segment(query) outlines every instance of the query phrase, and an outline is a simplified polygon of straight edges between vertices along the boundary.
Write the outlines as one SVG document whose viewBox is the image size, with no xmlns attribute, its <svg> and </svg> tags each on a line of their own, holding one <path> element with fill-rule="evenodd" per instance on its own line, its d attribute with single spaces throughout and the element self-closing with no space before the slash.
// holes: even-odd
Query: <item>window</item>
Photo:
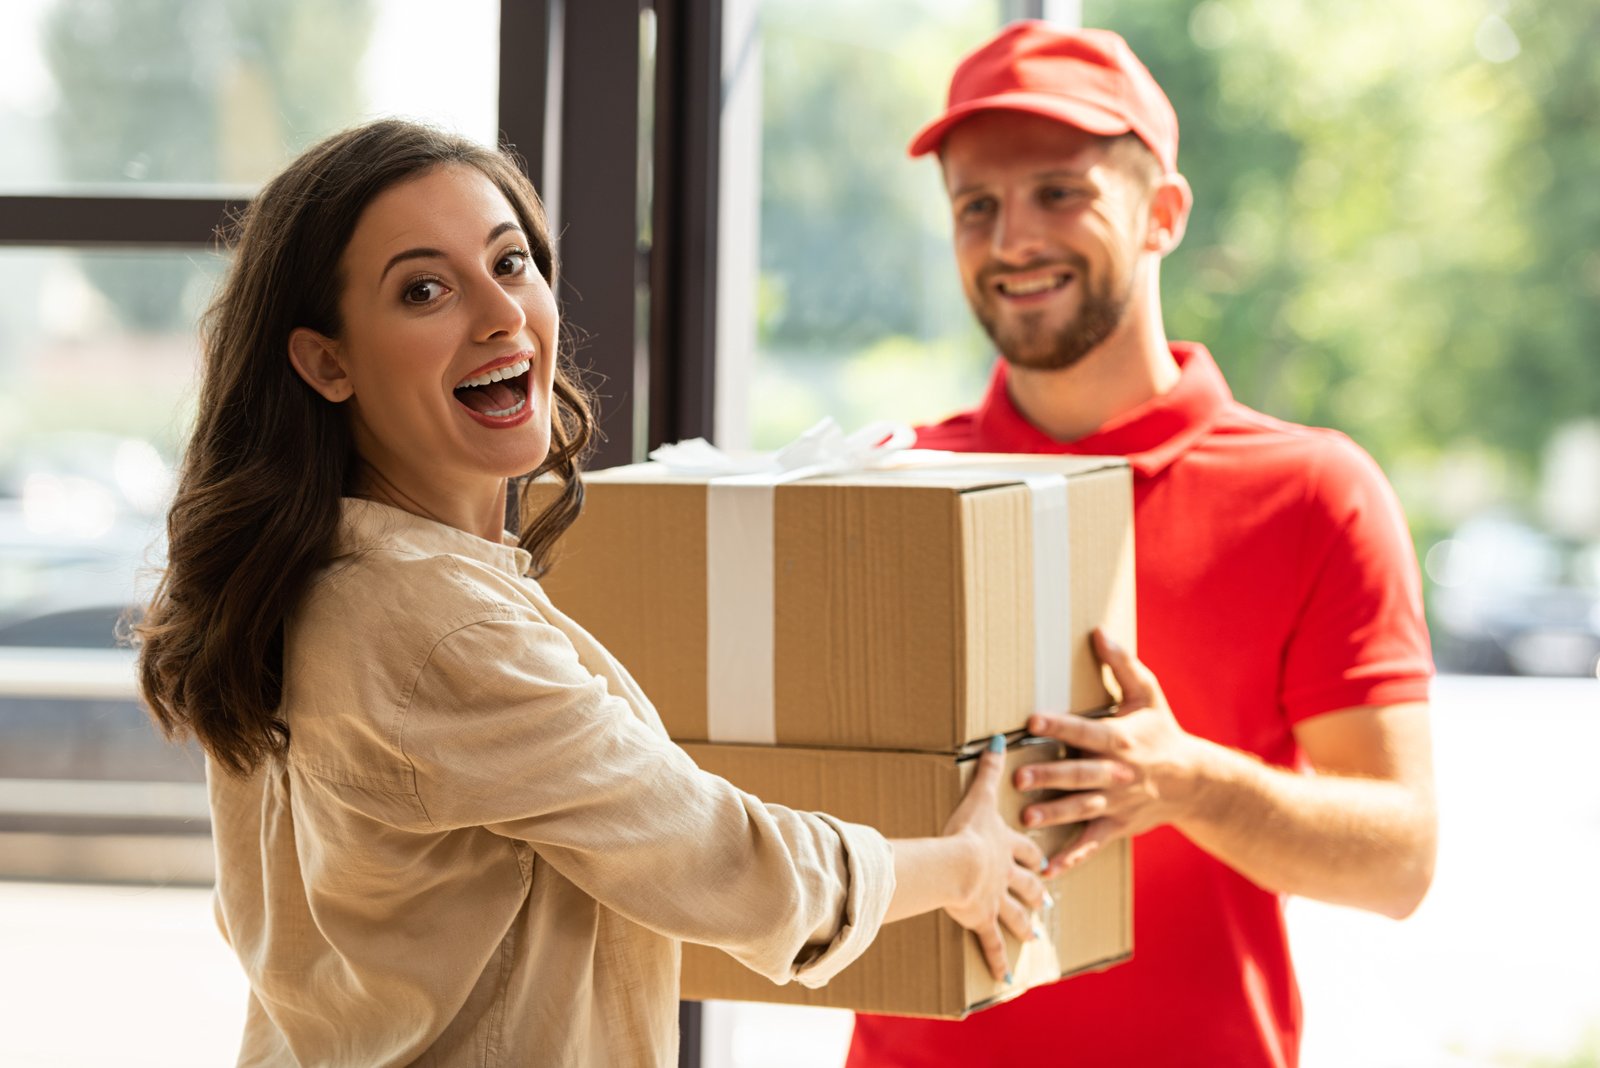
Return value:
<svg viewBox="0 0 1600 1068">
<path fill-rule="evenodd" d="M 762 0 L 750 60 L 759 67 L 759 129 L 740 130 L 760 144 L 746 166 L 760 175 L 744 204 L 724 200 L 725 228 L 743 211 L 757 239 L 741 252 L 755 261 L 748 272 L 735 262 L 723 263 L 725 300 L 744 303 L 753 313 L 743 340 L 732 338 L 717 370 L 734 381 L 723 392 L 718 431 L 727 444 L 776 448 L 825 415 L 835 416 L 848 430 L 880 417 L 930 421 L 973 402 L 987 376 L 988 347 L 966 306 L 950 251 L 948 209 L 935 164 L 905 157 L 914 130 L 937 114 L 950 70 L 962 54 L 1001 24 L 1002 4 L 947 0 L 906 0 L 869 4 L 835 0 Z"/>
<path fill-rule="evenodd" d="M 368 0 L 21 0 L 10 7 L 0 42 L 0 473 L 0 874 L 194 881 L 210 877 L 200 761 L 160 741 L 135 701 L 131 652 L 116 647 L 115 623 L 148 594 L 152 573 L 163 561 L 164 514 L 196 390 L 196 321 L 226 263 L 213 235 L 226 213 L 307 144 L 337 129 L 380 114 L 406 114 L 491 143 L 500 129 L 537 147 L 541 125 L 526 123 L 525 91 L 510 107 L 500 108 L 501 6 L 494 0 L 463 0 L 442 20 L 436 4 Z M 543 84 L 544 37 L 536 33 L 527 67 L 514 72 Z M 533 8 L 514 4 L 519 26 Z"/>
<path fill-rule="evenodd" d="M 0 157 L 0 190 L 142 193 L 213 188 L 243 190 L 262 182 L 313 140 L 372 115 L 394 113 L 433 121 L 485 142 L 495 140 L 498 6 L 493 0 L 462 0 L 442 19 L 437 6 L 414 0 L 380 4 L 370 0 L 264 2 L 260 0 L 140 0 L 126 4 L 100 0 L 21 0 L 9 9 L 7 32 L 0 42 L 0 126 L 9 149 Z"/>
</svg>

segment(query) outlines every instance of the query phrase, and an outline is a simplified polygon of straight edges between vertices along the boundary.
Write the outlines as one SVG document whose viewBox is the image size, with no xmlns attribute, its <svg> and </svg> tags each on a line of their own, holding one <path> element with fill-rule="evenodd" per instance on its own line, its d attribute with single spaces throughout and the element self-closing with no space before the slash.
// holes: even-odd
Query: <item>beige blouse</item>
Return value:
<svg viewBox="0 0 1600 1068">
<path fill-rule="evenodd" d="M 713 943 L 775 981 L 820 985 L 860 954 L 877 932 L 894 886 L 891 847 L 872 829 L 768 805 L 697 768 L 666 736 L 650 703 L 622 667 L 524 576 L 528 554 L 374 502 L 345 500 L 336 560 L 316 578 L 286 634 L 284 710 L 292 735 L 287 756 L 242 779 L 208 768 L 217 855 L 219 924 L 249 975 L 251 994 L 239 1065 L 655 1066 L 675 1064 L 679 940 Z"/>
</svg>

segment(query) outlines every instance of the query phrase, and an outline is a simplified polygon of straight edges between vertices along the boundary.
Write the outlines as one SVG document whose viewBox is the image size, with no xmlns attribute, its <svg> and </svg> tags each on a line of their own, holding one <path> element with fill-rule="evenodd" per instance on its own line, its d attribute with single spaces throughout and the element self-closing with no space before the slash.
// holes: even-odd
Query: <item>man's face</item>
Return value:
<svg viewBox="0 0 1600 1068">
<path fill-rule="evenodd" d="M 955 256 L 969 303 L 1004 359 L 1017 366 L 1048 371 L 1072 366 L 1112 334 L 1120 324 L 1132 295 L 1135 267 L 1145 239 L 1146 196 L 1144 186 L 1105 139 L 1049 119 L 1016 112 L 982 112 L 954 126 L 943 143 L 943 171 L 953 211 Z"/>
</svg>

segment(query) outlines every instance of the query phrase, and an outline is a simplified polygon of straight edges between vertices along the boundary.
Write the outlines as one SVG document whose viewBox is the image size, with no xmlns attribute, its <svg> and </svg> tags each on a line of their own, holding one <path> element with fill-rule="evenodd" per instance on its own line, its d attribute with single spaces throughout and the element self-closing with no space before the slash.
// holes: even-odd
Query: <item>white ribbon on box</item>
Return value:
<svg viewBox="0 0 1600 1068">
<path fill-rule="evenodd" d="M 915 433 L 903 424 L 874 423 L 848 436 L 828 417 L 776 453 L 735 457 L 698 438 L 657 448 L 649 457 L 675 473 L 709 477 L 707 495 L 707 737 L 714 742 L 776 744 L 774 665 L 775 600 L 773 496 L 777 485 L 813 477 L 883 469 L 915 441 Z M 1068 706 L 1071 686 L 1067 606 L 1070 602 L 1066 479 L 1062 475 L 1002 473 L 1007 481 L 1022 481 L 1030 491 L 1033 535 L 1035 708 L 1059 712 Z M 949 462 L 924 462 L 894 471 L 910 480 L 925 472 L 981 473 L 980 469 Z"/>
</svg>

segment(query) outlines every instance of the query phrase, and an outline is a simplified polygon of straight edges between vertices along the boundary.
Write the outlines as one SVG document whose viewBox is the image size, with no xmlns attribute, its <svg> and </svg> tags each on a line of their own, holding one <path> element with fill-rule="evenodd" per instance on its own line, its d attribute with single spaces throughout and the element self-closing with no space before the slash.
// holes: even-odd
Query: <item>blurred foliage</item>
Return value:
<svg viewBox="0 0 1600 1068">
<path fill-rule="evenodd" d="M 1551 431 L 1564 421 L 1600 413 L 1600 154 L 1600 6 L 1591 1 L 1356 0 L 1335 6 L 1304 0 L 1085 0 L 1084 22 L 1121 31 L 1170 94 L 1183 130 L 1179 164 L 1197 193 L 1187 237 L 1162 272 L 1169 335 L 1208 343 L 1241 400 L 1280 417 L 1346 430 L 1394 474 L 1425 543 L 1456 519 L 1446 498 L 1532 501 L 1537 463 Z M 821 363 L 871 359 L 890 335 L 922 342 L 959 336 L 951 316 L 967 314 L 953 279 L 946 216 L 917 210 L 905 191 L 931 179 L 903 157 L 909 135 L 936 112 L 953 61 L 997 24 L 990 4 L 953 18 L 946 4 L 863 4 L 844 15 L 809 4 L 771 0 L 764 5 L 763 350 Z M 895 392 L 849 401 L 871 414 L 903 415 Z M 990 357 L 980 336 L 965 335 L 978 380 Z M 935 8 L 939 17 L 918 19 L 909 8 Z"/>
<path fill-rule="evenodd" d="M 1510 1068 L 1600 1068 L 1600 1022 L 1588 1028 L 1577 1044 L 1565 1053 L 1550 1055 L 1532 1054 L 1525 1050 L 1508 1050 L 1495 1057 L 1492 1063 Z"/>
<path fill-rule="evenodd" d="M 941 97 L 949 68 L 962 51 L 991 31 L 998 18 L 995 4 L 921 0 L 877 0 L 869 5 L 841 0 L 766 3 L 762 7 L 763 132 L 761 190 L 762 342 L 778 348 L 798 346 L 843 357 L 890 335 L 927 336 L 966 316 L 950 260 L 945 207 L 932 198 L 933 177 L 907 162 L 905 149 L 912 132 L 930 116 L 930 102 Z"/>
<path fill-rule="evenodd" d="M 371 0 L 59 0 L 46 18 L 41 43 L 61 100 L 53 118 L 64 174 L 70 180 L 94 183 L 203 185 L 244 182 L 275 169 L 286 149 L 292 153 L 359 112 L 357 74 L 372 24 Z M 100 258 L 84 265 L 91 282 L 107 297 L 125 326 L 138 331 L 187 330 L 192 321 L 184 291 L 204 282 L 199 268 L 177 259 L 151 264 Z"/>
<path fill-rule="evenodd" d="M 1525 488 L 1550 430 L 1560 421 L 1600 412 L 1600 312 L 1600 206 L 1591 177 L 1600 163 L 1600 10 L 1589 0 L 1556 0 L 1542 5 L 1460 4 L 1443 0 L 1358 0 L 1332 7 L 1303 0 L 1111 3 L 1089 0 L 1084 20 L 1123 32 L 1171 96 L 1184 134 L 1179 164 L 1196 189 L 1196 208 L 1187 237 L 1164 271 L 1169 330 L 1210 343 L 1242 400 L 1289 419 L 1344 428 L 1389 465 L 1426 465 L 1447 449 L 1487 446 L 1521 471 Z"/>
</svg>

